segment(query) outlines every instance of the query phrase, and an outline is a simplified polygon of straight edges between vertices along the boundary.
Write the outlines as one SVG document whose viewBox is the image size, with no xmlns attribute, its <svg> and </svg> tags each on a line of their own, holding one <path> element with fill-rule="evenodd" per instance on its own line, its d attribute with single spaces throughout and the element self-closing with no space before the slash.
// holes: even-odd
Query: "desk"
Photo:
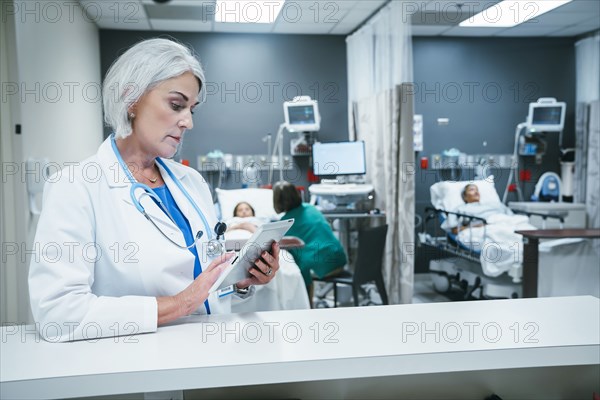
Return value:
<svg viewBox="0 0 600 400">
<path fill-rule="evenodd" d="M 552 229 L 550 230 L 530 230 L 516 231 L 514 232 L 523 235 L 524 246 L 523 253 L 523 297 L 537 297 L 538 291 L 538 282 L 539 256 L 538 247 L 540 239 L 577 238 L 600 238 L 600 229 Z"/>
<path fill-rule="evenodd" d="M 340 219 L 340 241 L 348 257 L 348 265 L 352 265 L 351 258 L 350 233 L 350 229 L 349 225 L 352 220 L 361 220 L 368 219 L 377 220 L 383 218 L 385 223 L 386 214 L 384 213 L 377 214 L 363 213 L 329 213 L 323 212 L 324 217 L 331 222 L 336 219 Z"/>
<path fill-rule="evenodd" d="M 600 299 L 590 296 L 503 300 L 285 311 L 189 317 L 187 323 L 162 327 L 152 334 L 68 343 L 47 343 L 37 337 L 30 326 L 3 326 L 0 330 L 0 399 L 66 398 L 175 390 L 203 389 L 205 398 L 328 398 L 449 398 L 482 399 L 494 392 L 504 398 L 589 398 L 593 390 L 599 392 L 600 356 Z"/>
</svg>

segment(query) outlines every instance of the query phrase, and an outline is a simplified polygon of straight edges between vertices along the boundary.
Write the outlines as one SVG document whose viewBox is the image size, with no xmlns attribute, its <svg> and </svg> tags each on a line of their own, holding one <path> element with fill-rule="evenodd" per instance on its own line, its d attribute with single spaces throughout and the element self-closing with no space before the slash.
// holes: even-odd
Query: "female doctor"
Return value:
<svg viewBox="0 0 600 400">
<path fill-rule="evenodd" d="M 186 130 L 193 127 L 192 115 L 205 81 L 201 65 L 186 47 L 167 39 L 151 39 L 136 44 L 116 60 L 107 73 L 103 86 L 104 121 L 115 131 L 100 147 L 96 155 L 49 179 L 44 190 L 43 211 L 38 224 L 35 240 L 41 250 L 39 256 L 32 257 L 29 276 L 30 297 L 34 319 L 43 338 L 52 341 L 67 341 L 156 331 L 158 326 L 193 313 L 214 314 L 229 313 L 247 297 L 253 295 L 253 286 L 271 282 L 279 267 L 279 248 L 275 243 L 270 252 L 263 253 L 251 271 L 252 276 L 225 291 L 208 292 L 233 255 L 220 253 L 219 229 L 209 189 L 198 172 L 171 160 L 180 145 Z"/>
</svg>

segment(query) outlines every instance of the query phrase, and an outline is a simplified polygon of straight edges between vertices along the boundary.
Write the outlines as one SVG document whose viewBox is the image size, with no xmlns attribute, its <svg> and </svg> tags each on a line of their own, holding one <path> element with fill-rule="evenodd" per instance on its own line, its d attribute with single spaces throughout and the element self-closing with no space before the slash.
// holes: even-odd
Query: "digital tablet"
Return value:
<svg viewBox="0 0 600 400">
<path fill-rule="evenodd" d="M 295 219 L 290 219 L 286 220 L 265 224 L 258 228 L 257 230 L 241 249 L 240 252 L 233 257 L 231 263 L 223 271 L 217 280 L 210 289 L 209 294 L 220 289 L 241 281 L 252 276 L 248 271 L 253 268 L 255 262 L 260 256 L 263 251 L 270 251 L 273 242 L 279 242 L 292 225 Z"/>
</svg>

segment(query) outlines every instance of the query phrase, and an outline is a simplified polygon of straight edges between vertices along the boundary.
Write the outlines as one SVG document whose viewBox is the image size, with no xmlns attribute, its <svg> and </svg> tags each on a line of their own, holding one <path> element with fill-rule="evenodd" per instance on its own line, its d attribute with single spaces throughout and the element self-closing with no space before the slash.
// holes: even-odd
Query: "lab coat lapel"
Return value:
<svg viewBox="0 0 600 400">
<path fill-rule="evenodd" d="M 132 200 L 130 191 L 132 182 L 121 166 L 113 149 L 110 137 L 108 137 L 100 147 L 97 154 L 101 169 L 108 185 L 117 197 L 130 206 L 132 213 L 139 213 Z M 140 201 L 146 212 L 153 220 L 162 231 L 178 243 L 183 245 L 185 242 L 182 234 L 179 229 L 161 209 L 156 204 L 149 196 L 142 196 L 143 191 L 139 189 L 135 191 L 136 197 Z"/>
<path fill-rule="evenodd" d="M 122 188 L 127 187 L 127 193 L 129 190 L 129 186 L 131 185 L 131 181 L 119 163 L 116 155 L 113 150 L 110 137 L 103 142 L 98 151 L 97 155 L 102 173 L 106 180 L 106 181 L 110 188 Z"/>
<path fill-rule="evenodd" d="M 162 177 L 166 184 L 178 207 L 189 223 L 192 231 L 192 235 L 195 236 L 199 229 L 205 231 L 202 222 L 190 202 L 161 164 L 157 163 Z M 170 168 L 171 171 L 174 175 L 184 187 L 190 187 L 187 184 L 187 174 L 183 173 L 178 169 Z"/>
<path fill-rule="evenodd" d="M 206 242 L 209 236 L 213 236 L 212 228 L 214 224 L 205 214 L 209 225 L 205 226 L 202 219 L 190 201 L 171 178 L 162 166 L 158 164 L 162 175 L 170 191 L 181 211 L 187 219 L 190 225 L 194 237 L 199 230 L 204 233 L 200 242 Z M 181 168 L 170 168 L 175 177 L 178 179 L 182 186 L 186 189 L 201 212 L 208 209 L 203 198 L 197 195 L 195 191 L 191 190 L 191 178 L 186 170 Z"/>
</svg>

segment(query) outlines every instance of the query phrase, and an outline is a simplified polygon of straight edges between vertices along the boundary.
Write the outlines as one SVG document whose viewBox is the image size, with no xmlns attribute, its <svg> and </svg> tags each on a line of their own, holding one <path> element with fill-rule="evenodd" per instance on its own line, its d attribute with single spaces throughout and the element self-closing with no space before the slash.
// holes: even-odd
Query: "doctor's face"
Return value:
<svg viewBox="0 0 600 400">
<path fill-rule="evenodd" d="M 186 130 L 193 127 L 192 115 L 194 107 L 198 104 L 197 97 L 200 89 L 197 78 L 189 71 L 179 76 L 162 82 L 142 95 L 138 102 L 132 106 L 130 111 L 135 112 L 135 117 L 132 122 L 133 132 L 142 149 L 150 156 L 168 158 L 172 157 L 176 152 Z"/>
</svg>

